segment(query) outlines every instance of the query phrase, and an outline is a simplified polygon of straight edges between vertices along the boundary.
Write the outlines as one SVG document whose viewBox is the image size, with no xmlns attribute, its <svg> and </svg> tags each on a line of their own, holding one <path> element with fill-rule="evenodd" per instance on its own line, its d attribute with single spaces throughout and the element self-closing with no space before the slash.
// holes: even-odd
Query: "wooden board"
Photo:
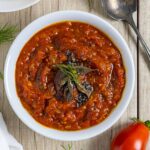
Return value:
<svg viewBox="0 0 150 150">
<path fill-rule="evenodd" d="M 58 141 L 49 139 L 42 136 L 32 131 L 25 125 L 19 120 L 12 110 L 8 102 L 4 89 L 2 80 L 0 83 L 0 91 L 1 95 L 0 102 L 0 110 L 3 114 L 5 120 L 7 124 L 9 130 L 16 138 L 19 142 L 23 144 L 24 150 L 61 150 L 61 144 L 66 145 L 72 143 L 73 145 L 73 150 L 109 150 L 110 142 L 116 133 L 127 124 L 130 122 L 130 118 L 139 116 L 143 119 L 150 119 L 150 104 L 149 99 L 150 93 L 148 92 L 150 89 L 150 71 L 146 63 L 148 64 L 148 61 L 145 62 L 144 56 L 139 52 L 142 48 L 139 47 L 137 43 L 137 39 L 134 33 L 130 27 L 126 24 L 121 22 L 117 22 L 109 18 L 101 8 L 100 0 L 41 0 L 38 4 L 34 6 L 24 10 L 11 13 L 0 13 L 0 24 L 8 23 L 18 25 L 21 30 L 32 21 L 41 16 L 48 13 L 60 10 L 80 10 L 89 12 L 97 15 L 103 18 L 113 25 L 121 34 L 124 38 L 128 44 L 132 53 L 134 60 L 137 78 L 133 97 L 128 108 L 119 121 L 110 129 L 104 133 L 96 137 L 87 140 L 75 142 L 66 142 Z M 135 22 L 139 21 L 140 30 L 142 34 L 150 46 L 150 15 L 149 11 L 150 5 L 150 1 L 146 0 L 142 0 L 139 4 L 139 8 L 138 13 L 134 13 L 134 18 Z M 3 70 L 4 61 L 11 43 L 8 43 L 0 46 L 0 70 Z M 150 145 L 149 147 L 146 149 L 150 149 Z"/>
<path fill-rule="evenodd" d="M 147 120 L 150 119 L 150 104 L 149 100 L 150 96 L 150 63 L 145 53 L 144 54 L 144 50 L 140 44 L 139 44 L 138 48 L 139 66 L 139 74 L 138 78 L 139 82 L 139 89 L 138 104 L 139 102 L 138 111 L 139 109 L 138 113 L 139 117 L 143 120 Z M 139 2 L 139 29 L 148 46 L 150 47 L 150 15 L 149 11 L 150 5 L 150 1 L 144 0 L 140 1 Z M 149 150 L 150 148 L 150 141 L 147 149 Z"/>
</svg>

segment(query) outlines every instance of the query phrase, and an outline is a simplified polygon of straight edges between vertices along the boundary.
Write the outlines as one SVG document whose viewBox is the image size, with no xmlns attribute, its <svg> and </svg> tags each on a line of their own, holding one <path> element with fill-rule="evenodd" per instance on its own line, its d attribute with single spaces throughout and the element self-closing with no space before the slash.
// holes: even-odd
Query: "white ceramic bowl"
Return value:
<svg viewBox="0 0 150 150">
<path fill-rule="evenodd" d="M 0 0 L 0 12 L 10 12 L 20 10 L 31 6 L 35 4 L 41 0 Z"/>
<path fill-rule="evenodd" d="M 135 76 L 134 65 L 132 57 L 129 49 L 125 41 L 122 37 L 117 30 L 108 23 L 102 19 L 96 16 L 89 13 L 78 11 L 62 11 L 58 12 L 55 12 L 42 17 L 34 21 L 30 24 L 18 35 L 16 39 L 13 43 L 8 53 L 5 64 L 4 79 L 6 93 L 8 97 L 10 104 L 17 115 L 26 125 L 36 132 L 50 138 L 56 139 L 58 140 L 73 141 L 86 139 L 97 135 L 103 132 L 112 126 L 121 116 L 126 109 L 130 101 L 133 92 L 134 86 Z M 126 70 L 126 85 L 121 99 L 119 103 L 111 114 L 101 123 L 97 125 L 83 130 L 75 131 L 61 131 L 45 127 L 34 120 L 30 114 L 25 110 L 20 101 L 18 97 L 16 92 L 15 81 L 15 72 L 16 62 L 21 50 L 27 41 L 37 32 L 43 28 L 51 24 L 58 22 L 66 20 L 71 20 L 84 22 L 92 25 L 103 31 L 104 33 L 108 35 L 119 49 L 122 55 L 124 63 Z"/>
</svg>

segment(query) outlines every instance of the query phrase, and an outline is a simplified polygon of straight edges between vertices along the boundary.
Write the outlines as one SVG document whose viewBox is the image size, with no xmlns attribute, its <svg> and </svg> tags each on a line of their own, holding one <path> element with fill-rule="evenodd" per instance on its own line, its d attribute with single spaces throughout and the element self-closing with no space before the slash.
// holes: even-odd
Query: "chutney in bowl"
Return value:
<svg viewBox="0 0 150 150">
<path fill-rule="evenodd" d="M 67 21 L 48 26 L 37 33 L 26 43 L 21 52 L 16 65 L 16 87 L 18 95 L 23 105 L 37 121 L 46 126 L 62 130 L 77 130 L 86 128 L 97 124 L 104 120 L 118 103 L 121 98 L 123 90 L 125 86 L 125 69 L 123 65 L 122 57 L 119 51 L 113 43 L 104 33 L 92 26 L 86 23 Z M 76 66 L 81 67 L 77 75 L 77 80 L 85 89 L 89 87 L 92 90 L 90 96 L 80 90 L 76 86 L 75 82 L 71 77 L 72 94 L 67 89 L 69 80 L 64 83 L 56 83 L 53 81 L 60 82 L 65 82 L 67 79 L 67 75 L 62 78 L 63 73 L 53 66 L 62 64 L 67 67 L 71 66 L 76 67 Z M 97 70 L 84 74 L 84 67 Z M 62 86 L 57 84 L 63 84 Z M 72 95 L 72 98 L 68 97 Z"/>
<path fill-rule="evenodd" d="M 10 103 L 13 109 L 21 120 L 28 126 L 35 131 L 50 138 L 62 140 L 80 140 L 92 137 L 103 132 L 112 126 L 120 117 L 127 107 L 132 95 L 133 91 L 135 76 L 133 60 L 129 49 L 126 43 L 118 32 L 110 25 L 102 19 L 94 15 L 85 12 L 77 11 L 61 11 L 59 12 L 51 13 L 36 20 L 29 25 L 21 32 L 12 45 L 8 54 L 5 65 L 5 72 L 4 79 L 6 92 Z"/>
</svg>

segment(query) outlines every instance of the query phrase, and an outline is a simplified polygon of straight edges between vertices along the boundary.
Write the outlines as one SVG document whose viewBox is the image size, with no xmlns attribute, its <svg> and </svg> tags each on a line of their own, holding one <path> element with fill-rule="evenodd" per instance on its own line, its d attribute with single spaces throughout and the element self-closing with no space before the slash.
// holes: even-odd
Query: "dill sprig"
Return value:
<svg viewBox="0 0 150 150">
<path fill-rule="evenodd" d="M 63 145 L 60 146 L 65 150 L 71 150 L 72 148 L 72 144 L 68 144 L 68 146 L 66 147 Z"/>
<path fill-rule="evenodd" d="M 73 66 L 71 65 L 62 64 L 58 64 L 54 66 L 58 68 L 59 68 L 63 73 L 71 79 L 71 81 L 75 82 L 76 84 L 78 81 L 78 76 L 77 72 Z"/>
<path fill-rule="evenodd" d="M 91 72 L 96 71 L 96 69 L 92 69 L 84 66 L 76 66 L 69 64 L 56 64 L 58 65 L 53 65 L 56 67 L 60 69 L 63 73 L 69 77 L 70 77 L 71 80 L 77 84 L 79 83 L 78 79 L 78 75 L 81 74 L 86 74 Z"/>
<path fill-rule="evenodd" d="M 6 42 L 12 41 L 15 37 L 17 31 L 17 27 L 13 25 L 6 24 L 0 27 L 0 45 Z"/>
<path fill-rule="evenodd" d="M 6 42 L 12 41 L 14 39 L 17 32 L 17 27 L 13 25 L 6 24 L 0 27 L 0 45 Z M 0 79 L 3 79 L 3 75 L 0 71 Z"/>
<path fill-rule="evenodd" d="M 64 145 L 62 145 L 60 146 L 64 149 L 62 150 L 72 150 L 73 146 L 72 144 L 68 144 L 66 148 Z M 81 150 L 83 150 L 82 148 Z"/>
<path fill-rule="evenodd" d="M 65 94 L 65 98 L 68 100 L 69 100 L 73 99 L 71 97 L 73 90 L 73 86 L 71 85 L 75 85 L 78 91 L 79 91 L 84 94 L 89 98 L 91 94 L 92 90 L 91 92 L 80 82 L 79 78 L 79 74 L 84 74 L 84 75 L 91 72 L 96 71 L 96 69 L 93 69 L 86 67 L 79 65 L 81 66 L 75 66 L 71 64 L 57 64 L 53 66 L 56 67 L 61 71 L 62 76 L 61 77 L 59 72 L 59 76 L 56 76 L 57 79 L 55 79 L 55 85 L 60 85 L 56 87 L 59 87 L 59 91 L 58 89 L 59 92 L 61 88 L 62 89 L 67 82 L 67 86 L 65 86 L 65 92 L 67 89 L 67 95 L 69 95 L 69 96 L 68 98 Z M 63 79 L 62 77 L 63 75 Z"/>
</svg>

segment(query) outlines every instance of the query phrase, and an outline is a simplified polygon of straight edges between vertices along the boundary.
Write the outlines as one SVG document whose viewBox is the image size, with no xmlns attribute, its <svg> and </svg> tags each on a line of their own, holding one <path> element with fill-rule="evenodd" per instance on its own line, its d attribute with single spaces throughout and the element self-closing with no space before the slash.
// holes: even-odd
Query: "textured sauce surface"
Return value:
<svg viewBox="0 0 150 150">
<path fill-rule="evenodd" d="M 21 52 L 16 64 L 16 87 L 18 95 L 23 105 L 28 111 L 31 114 L 33 118 L 42 124 L 51 128 L 62 130 L 78 130 L 90 127 L 99 123 L 103 121 L 111 112 L 114 109 L 121 98 L 123 90 L 125 86 L 125 71 L 121 55 L 119 51 L 108 37 L 103 33 L 94 27 L 90 25 L 78 22 L 62 22 L 47 27 L 43 29 L 36 34 L 26 43 Z M 87 65 L 98 70 L 98 73 L 94 72 L 87 75 L 81 77 L 81 81 L 87 80 L 93 86 L 94 90 L 92 94 L 86 103 L 80 107 L 77 107 L 76 102 L 76 98 L 69 102 L 61 101 L 56 98 L 56 93 L 54 83 L 54 78 L 56 74 L 53 68 L 54 64 L 59 64 L 65 62 L 67 58 L 66 53 L 67 50 L 69 50 L 75 54 L 76 58 L 87 63 Z"/>
</svg>

